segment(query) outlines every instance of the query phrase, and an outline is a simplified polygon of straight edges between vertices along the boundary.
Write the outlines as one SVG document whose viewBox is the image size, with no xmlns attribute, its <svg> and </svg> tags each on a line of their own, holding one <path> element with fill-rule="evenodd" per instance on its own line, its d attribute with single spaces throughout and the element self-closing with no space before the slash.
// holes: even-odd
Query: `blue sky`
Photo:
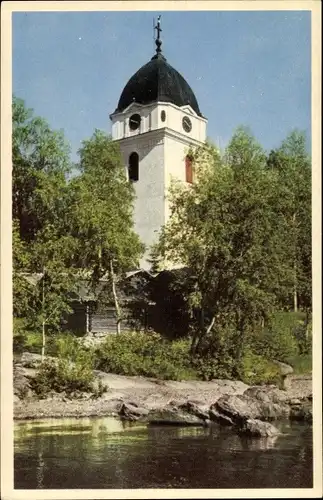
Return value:
<svg viewBox="0 0 323 500">
<path fill-rule="evenodd" d="M 208 119 L 207 135 L 222 147 L 226 145 L 236 127 L 240 125 L 248 126 L 265 149 L 269 150 L 278 146 L 293 128 L 305 130 L 309 139 L 311 128 L 310 101 L 311 97 L 310 12 L 305 11 L 229 12 L 161 12 L 163 52 L 169 63 L 183 75 L 193 89 L 202 112 Z M 151 58 L 154 52 L 152 21 L 158 12 L 134 12 L 13 12 L 13 92 L 39 115 L 45 118 L 54 129 L 62 129 L 71 145 L 73 161 L 77 159 L 76 153 L 82 140 L 90 137 L 96 128 L 111 132 L 109 114 L 115 110 L 122 90 L 128 79 Z"/>
</svg>

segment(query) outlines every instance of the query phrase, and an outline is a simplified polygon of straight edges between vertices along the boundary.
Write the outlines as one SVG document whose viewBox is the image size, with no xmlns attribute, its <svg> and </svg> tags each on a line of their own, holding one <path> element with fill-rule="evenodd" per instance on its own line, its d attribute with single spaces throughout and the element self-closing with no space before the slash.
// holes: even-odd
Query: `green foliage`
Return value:
<svg viewBox="0 0 323 500">
<path fill-rule="evenodd" d="M 216 330 L 232 327 L 235 332 L 233 339 L 235 352 L 230 353 L 238 365 L 248 331 L 263 318 L 267 317 L 275 307 L 277 293 L 289 285 L 289 275 L 284 259 L 287 248 L 285 234 L 288 230 L 284 220 L 275 210 L 276 192 L 278 188 L 278 176 L 266 168 L 266 155 L 248 131 L 239 128 L 229 144 L 224 162 L 216 149 L 208 146 L 195 154 L 196 183 L 189 187 L 176 184 L 171 189 L 172 212 L 170 220 L 163 229 L 158 249 L 160 258 L 186 267 L 189 271 L 183 282 L 187 292 L 186 298 L 193 316 L 199 310 L 193 341 L 193 351 L 207 340 L 208 334 L 212 328 Z"/>
<path fill-rule="evenodd" d="M 86 268 L 93 286 L 104 276 L 110 288 L 110 295 L 115 305 L 117 320 L 117 329 L 119 333 L 122 313 L 116 286 L 119 279 L 125 272 L 138 267 L 139 259 L 144 249 L 137 234 L 133 231 L 133 213 L 134 191 L 132 184 L 128 182 L 125 172 L 119 146 L 108 136 L 100 131 L 96 130 L 92 137 L 84 142 L 79 152 L 80 158 L 79 169 L 81 174 L 71 181 L 69 188 L 70 196 L 70 204 L 68 210 L 71 231 L 78 242 L 78 258 L 74 258 L 74 265 L 79 268 Z"/>
<path fill-rule="evenodd" d="M 276 206 L 284 218 L 289 230 L 288 236 L 289 248 L 286 258 L 293 271 L 293 285 L 290 290 L 288 296 L 281 297 L 281 303 L 293 307 L 296 312 L 299 307 L 310 310 L 312 305 L 312 279 L 311 246 L 312 242 L 311 231 L 312 222 L 311 203 L 311 161 L 306 149 L 306 137 L 304 133 L 294 130 L 283 142 L 280 148 L 270 153 L 267 163 L 269 168 L 277 173 L 279 180 L 279 190 L 280 196 L 276 201 Z"/>
<path fill-rule="evenodd" d="M 21 241 L 29 242 L 33 241 L 42 227 L 49 222 L 53 223 L 57 219 L 58 214 L 63 216 L 62 198 L 66 181 L 65 177 L 70 168 L 69 157 L 69 149 L 61 132 L 52 131 L 46 121 L 41 118 L 33 116 L 33 111 L 25 107 L 24 101 L 14 97 L 12 106 L 13 114 L 12 148 L 13 170 L 13 218 L 18 224 Z"/>
<path fill-rule="evenodd" d="M 259 355 L 252 352 L 251 350 L 247 349 L 244 353 L 241 364 L 240 369 L 240 379 L 246 383 L 250 385 L 271 384 L 282 385 L 282 378 L 279 367 L 273 363 L 264 356 Z"/>
<path fill-rule="evenodd" d="M 60 360 L 59 362 L 49 361 L 45 361 L 41 366 L 35 378 L 32 382 L 32 388 L 36 394 L 42 397 L 46 397 L 51 392 L 64 392 L 69 395 L 73 393 L 82 392 L 93 392 L 93 377 L 92 372 L 87 369 L 84 369 L 84 366 L 77 364 L 74 366 L 70 366 L 69 363 L 64 360 Z"/>
<path fill-rule="evenodd" d="M 31 311 L 34 290 L 33 286 L 20 274 L 25 270 L 29 269 L 30 253 L 26 244 L 21 238 L 19 224 L 17 220 L 13 220 L 12 244 L 13 256 L 13 312 L 15 318 L 20 318 L 28 316 Z"/>
<path fill-rule="evenodd" d="M 32 110 L 27 109 L 23 101 L 14 97 L 12 106 L 13 112 L 12 154 L 13 162 L 13 268 L 14 316 L 28 318 L 28 327 L 43 330 L 45 347 L 45 336 L 48 330 L 55 330 L 59 328 L 62 315 L 69 310 L 68 295 L 73 290 L 73 277 L 67 266 L 75 248 L 73 236 L 67 234 L 66 203 L 67 183 L 66 176 L 70 168 L 69 149 L 61 132 L 52 131 L 44 119 L 33 116 Z"/>
<path fill-rule="evenodd" d="M 84 392 L 91 392 L 95 398 L 99 396 L 107 389 L 100 384 L 97 388 L 94 383 L 93 366 L 94 362 L 93 353 L 90 349 L 86 349 L 80 345 L 76 338 L 70 335 L 62 335 L 56 339 L 55 345 L 56 349 L 57 360 L 46 360 L 41 366 L 35 378 L 32 382 L 32 388 L 40 397 L 45 397 L 51 392 L 64 392 L 68 395 L 78 396 Z"/>
<path fill-rule="evenodd" d="M 96 364 L 97 368 L 103 371 L 133 376 L 138 375 L 163 379 L 179 380 L 189 378 L 194 378 L 195 374 L 189 363 L 189 344 L 187 340 L 183 340 L 171 342 L 166 341 L 156 334 L 130 333 L 124 333 L 118 336 L 109 336 L 96 352 L 97 359 Z"/>
<path fill-rule="evenodd" d="M 29 352 L 39 354 L 41 353 L 42 343 L 42 337 L 41 333 L 37 332 L 27 331 L 20 331 L 18 334 L 14 335 L 14 344 L 13 348 L 15 353 Z"/>
<path fill-rule="evenodd" d="M 115 273 L 118 274 L 135 267 L 143 249 L 138 237 L 133 230 L 133 212 L 134 192 L 132 184 L 127 181 L 119 147 L 111 138 L 101 131 L 96 130 L 92 137 L 84 142 L 79 152 L 80 158 L 79 167 L 81 174 L 72 180 L 69 187 L 70 191 L 71 201 L 69 208 L 69 217 L 71 224 L 71 229 L 78 239 L 80 251 L 78 264 L 89 269 L 98 276 L 107 273 L 110 269 L 110 261 L 113 260 Z"/>
<path fill-rule="evenodd" d="M 270 360 L 276 360 L 287 363 L 289 358 L 297 356 L 300 352 L 297 336 L 304 327 L 304 314 L 300 313 L 283 312 L 279 312 L 274 314 L 269 325 L 256 333 L 253 339 L 253 350 Z"/>
<path fill-rule="evenodd" d="M 232 379 L 234 378 L 232 374 L 233 372 L 234 360 L 228 355 L 224 358 L 220 356 L 216 355 L 212 355 L 207 352 L 203 355 L 197 355 L 192 362 L 197 374 L 198 378 L 207 381 L 215 379 Z"/>
<path fill-rule="evenodd" d="M 289 136 L 278 151 L 271 154 L 269 159 L 248 130 L 239 127 L 222 158 L 215 147 L 206 145 L 192 153 L 194 159 L 196 182 L 190 187 L 175 182 L 170 190 L 171 216 L 162 233 L 153 255 L 155 265 L 162 262 L 179 264 L 188 270 L 182 274 L 181 289 L 191 317 L 192 341 L 192 354 L 196 356 L 203 378 L 209 378 L 220 372 L 230 376 L 239 376 L 243 353 L 254 337 L 253 333 L 263 321 L 268 322 L 274 311 L 283 305 L 289 307 L 293 296 L 296 309 L 301 298 L 305 307 L 309 309 L 311 284 L 310 265 L 310 190 L 311 186 L 310 163 L 305 151 L 304 137 L 296 132 Z M 256 353 L 267 355 L 269 359 L 285 360 L 298 352 L 304 334 L 292 332 L 276 323 L 256 337 L 257 346 Z M 225 357 L 219 346 L 217 337 L 220 331 L 225 332 L 227 351 Z M 308 330 L 305 336 L 308 345 Z"/>
<path fill-rule="evenodd" d="M 296 374 L 310 374 L 312 371 L 312 355 L 310 354 L 301 354 L 287 359 L 288 364 L 289 364 L 293 367 L 295 375 Z"/>
<path fill-rule="evenodd" d="M 189 341 L 185 339 L 170 342 L 163 340 L 158 334 L 124 333 L 119 336 L 109 336 L 97 350 L 95 356 L 95 367 L 103 371 L 132 376 L 144 376 L 157 378 L 163 380 L 175 380 L 198 379 L 206 380 L 219 379 L 234 379 L 238 378 L 248 384 L 257 384 L 268 383 L 281 385 L 282 380 L 279 368 L 264 356 L 255 353 L 249 348 L 245 348 L 238 367 L 234 358 L 224 344 L 220 346 L 217 342 L 217 348 L 206 348 L 202 353 L 191 358 Z"/>
</svg>

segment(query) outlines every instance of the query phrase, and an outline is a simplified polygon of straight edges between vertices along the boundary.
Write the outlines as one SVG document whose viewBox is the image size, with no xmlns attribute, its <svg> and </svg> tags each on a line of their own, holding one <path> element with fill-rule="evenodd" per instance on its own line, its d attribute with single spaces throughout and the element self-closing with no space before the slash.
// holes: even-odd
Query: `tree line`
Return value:
<svg viewBox="0 0 323 500">
<path fill-rule="evenodd" d="M 46 332 L 59 330 L 63 314 L 70 311 L 68 296 L 77 288 L 78 280 L 83 276 L 94 286 L 103 276 L 107 277 L 117 312 L 121 309 L 116 292 L 116 282 L 127 270 L 136 268 L 144 247 L 133 230 L 132 210 L 134 198 L 133 185 L 127 181 L 118 147 L 108 135 L 96 130 L 90 139 L 84 140 L 79 151 L 79 161 L 77 165 L 72 165 L 69 148 L 62 132 L 52 131 L 44 119 L 34 116 L 21 99 L 13 97 L 13 134 L 12 149 L 13 177 L 12 182 L 13 204 L 13 253 L 14 317 L 25 319 L 25 326 L 41 329 L 43 333 L 43 355 L 45 350 Z M 34 275 L 35 283 L 31 284 L 25 278 L 30 274 Z M 72 168 L 77 169 L 77 175 L 71 176 Z M 121 328 L 118 314 L 118 331 Z"/>
<path fill-rule="evenodd" d="M 171 217 L 161 232 L 160 238 L 152 253 L 153 269 L 158 270 L 172 263 L 181 267 L 182 271 L 172 285 L 182 297 L 191 322 L 187 334 L 191 340 L 191 354 L 209 356 L 229 349 L 229 359 L 240 360 L 245 348 L 256 329 L 270 323 L 272 312 L 284 310 L 305 311 L 309 324 L 311 309 L 311 161 L 306 149 L 306 139 L 303 133 L 295 130 L 282 142 L 281 146 L 267 154 L 248 129 L 238 128 L 223 154 L 211 142 L 190 152 L 194 167 L 194 184 L 188 185 L 174 181 L 170 191 Z M 34 116 L 21 99 L 13 97 L 12 182 L 13 204 L 13 252 L 14 316 L 26 328 L 36 328 L 42 331 L 44 356 L 47 333 L 59 331 L 62 315 L 69 311 L 68 295 L 75 290 L 81 276 L 85 277 L 94 287 L 104 275 L 108 280 L 110 295 L 115 306 L 118 332 L 121 331 L 122 307 L 116 286 L 128 270 L 136 269 L 145 248 L 133 229 L 134 188 L 127 178 L 118 145 L 106 133 L 96 130 L 91 138 L 82 142 L 77 165 L 72 164 L 67 143 L 62 132 L 53 131 L 44 119 Z M 25 279 L 32 274 L 34 283 Z"/>
<path fill-rule="evenodd" d="M 155 265 L 164 265 L 168 262 L 182 266 L 185 271 L 175 285 L 185 297 L 191 319 L 191 350 L 193 354 L 200 353 L 221 352 L 229 347 L 229 355 L 238 365 L 246 345 L 256 330 L 269 324 L 274 311 L 304 311 L 308 325 L 311 308 L 311 167 L 304 134 L 294 131 L 284 140 L 279 148 L 267 154 L 247 129 L 239 128 L 234 134 L 223 155 L 214 145 L 209 144 L 191 152 L 195 170 L 195 181 L 191 186 L 174 182 L 170 194 L 172 206 L 171 219 L 162 230 L 160 241 L 155 249 Z"/>
</svg>

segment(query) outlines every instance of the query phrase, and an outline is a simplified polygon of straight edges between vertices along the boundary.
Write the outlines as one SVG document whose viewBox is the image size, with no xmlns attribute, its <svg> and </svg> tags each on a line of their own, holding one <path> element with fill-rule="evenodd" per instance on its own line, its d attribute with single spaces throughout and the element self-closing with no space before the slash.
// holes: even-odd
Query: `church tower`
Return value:
<svg viewBox="0 0 323 500">
<path fill-rule="evenodd" d="M 112 138 L 119 142 L 129 182 L 133 182 L 136 195 L 134 210 L 135 230 L 146 247 L 146 252 L 141 262 L 141 268 L 149 269 L 150 247 L 157 241 L 160 228 L 166 223 L 169 216 L 169 203 L 167 195 L 172 178 L 189 183 L 193 182 L 193 172 L 188 152 L 191 147 L 198 146 L 205 142 L 207 119 L 202 116 L 194 93 L 184 78 L 168 63 L 161 50 L 161 38 L 160 15 L 156 27 L 156 54 L 132 76 L 122 91 L 117 108 L 110 116 L 112 123 Z"/>
</svg>

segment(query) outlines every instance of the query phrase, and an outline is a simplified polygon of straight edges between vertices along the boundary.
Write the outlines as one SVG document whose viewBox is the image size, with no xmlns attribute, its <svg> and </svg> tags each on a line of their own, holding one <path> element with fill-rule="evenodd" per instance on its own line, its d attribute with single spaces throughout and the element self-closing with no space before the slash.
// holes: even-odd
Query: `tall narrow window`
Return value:
<svg viewBox="0 0 323 500">
<path fill-rule="evenodd" d="M 138 153 L 135 152 L 131 153 L 129 157 L 128 170 L 129 181 L 134 182 L 138 181 L 139 179 L 139 158 Z"/>
<path fill-rule="evenodd" d="M 188 154 L 185 158 L 186 179 L 186 182 L 192 184 L 193 182 L 193 163 L 192 159 Z"/>
</svg>

